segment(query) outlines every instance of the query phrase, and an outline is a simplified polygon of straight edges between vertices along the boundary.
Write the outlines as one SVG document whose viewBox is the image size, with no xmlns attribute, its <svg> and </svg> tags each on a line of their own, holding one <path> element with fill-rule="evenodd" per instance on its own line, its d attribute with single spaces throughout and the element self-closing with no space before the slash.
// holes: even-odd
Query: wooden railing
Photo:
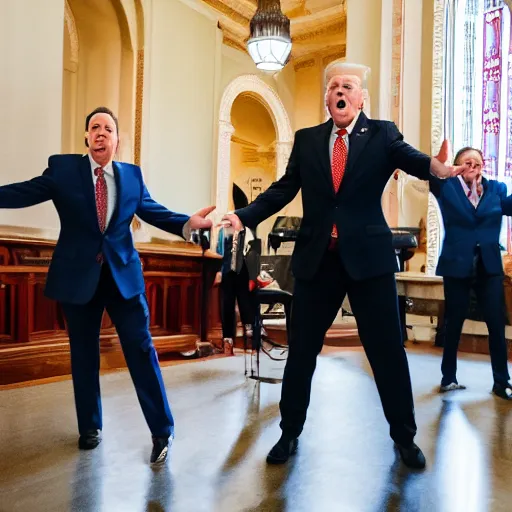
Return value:
<svg viewBox="0 0 512 512">
<path fill-rule="evenodd" d="M 9 238 L 0 238 L 0 385 L 70 373 L 69 346 L 64 318 L 60 306 L 44 296 L 45 280 L 55 243 L 51 241 Z M 142 261 L 151 320 L 150 327 L 155 346 L 160 356 L 169 353 L 197 352 L 206 355 L 212 342 L 220 338 L 220 319 L 217 289 L 213 287 L 214 276 L 220 265 L 220 257 L 209 251 L 203 252 L 200 247 L 188 243 L 174 242 L 167 244 L 137 244 Z M 100 335 L 101 360 L 102 368 L 117 368 L 125 365 L 117 335 L 110 319 L 105 312 Z"/>
</svg>

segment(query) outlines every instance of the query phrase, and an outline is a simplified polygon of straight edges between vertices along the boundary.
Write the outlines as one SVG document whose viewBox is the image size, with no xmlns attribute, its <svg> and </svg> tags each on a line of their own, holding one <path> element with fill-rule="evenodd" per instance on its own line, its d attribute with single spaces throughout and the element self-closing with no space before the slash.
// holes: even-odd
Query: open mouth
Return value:
<svg viewBox="0 0 512 512">
<path fill-rule="evenodd" d="M 336 105 L 338 109 L 344 109 L 346 107 L 346 103 L 345 100 L 342 99 L 337 102 L 337 105 Z"/>
</svg>

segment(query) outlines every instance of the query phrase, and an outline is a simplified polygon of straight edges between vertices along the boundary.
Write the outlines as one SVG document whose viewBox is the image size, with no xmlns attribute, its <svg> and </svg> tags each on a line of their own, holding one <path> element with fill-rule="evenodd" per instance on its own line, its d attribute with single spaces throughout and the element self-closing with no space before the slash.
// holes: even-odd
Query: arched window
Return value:
<svg viewBox="0 0 512 512">
<path fill-rule="evenodd" d="M 464 146 L 473 146 L 483 150 L 485 161 L 485 174 L 487 178 L 500 180 L 507 184 L 508 194 L 512 193 L 512 46 L 510 9 L 504 0 L 447 0 L 445 6 L 445 44 L 444 67 L 445 84 L 443 101 L 444 105 L 444 131 L 452 143 L 455 151 Z M 511 230 L 511 219 L 504 219 L 500 240 L 502 246 L 512 253 Z"/>
</svg>

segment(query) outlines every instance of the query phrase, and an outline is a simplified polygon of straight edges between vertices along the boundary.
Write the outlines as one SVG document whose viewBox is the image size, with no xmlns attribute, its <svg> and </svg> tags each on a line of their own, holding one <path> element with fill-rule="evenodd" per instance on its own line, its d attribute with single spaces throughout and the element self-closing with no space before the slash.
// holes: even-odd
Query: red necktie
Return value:
<svg viewBox="0 0 512 512">
<path fill-rule="evenodd" d="M 97 177 L 95 189 L 96 205 L 98 220 L 99 228 L 102 233 L 106 230 L 107 215 L 108 195 L 108 191 L 103 168 L 97 167 L 94 172 Z"/>
<path fill-rule="evenodd" d="M 332 173 L 334 190 L 336 194 L 338 191 L 344 175 L 348 154 L 348 150 L 343 137 L 348 133 L 346 129 L 341 129 L 336 132 L 338 136 L 334 144 L 332 159 Z M 331 234 L 332 239 L 337 239 L 338 237 L 337 227 L 334 223 Z"/>
</svg>

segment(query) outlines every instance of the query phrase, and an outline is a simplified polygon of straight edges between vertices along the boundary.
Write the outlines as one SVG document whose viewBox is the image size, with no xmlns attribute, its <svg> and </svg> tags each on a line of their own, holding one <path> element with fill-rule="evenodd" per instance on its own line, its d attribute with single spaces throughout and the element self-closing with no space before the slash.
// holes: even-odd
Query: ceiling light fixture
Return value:
<svg viewBox="0 0 512 512">
<path fill-rule="evenodd" d="M 292 45 L 290 33 L 290 20 L 281 12 L 280 0 L 258 0 L 258 6 L 254 16 L 250 22 L 250 37 L 247 42 L 248 52 L 255 63 L 258 69 L 266 71 L 277 71 L 282 69 L 287 63 L 289 59 Z"/>
</svg>

